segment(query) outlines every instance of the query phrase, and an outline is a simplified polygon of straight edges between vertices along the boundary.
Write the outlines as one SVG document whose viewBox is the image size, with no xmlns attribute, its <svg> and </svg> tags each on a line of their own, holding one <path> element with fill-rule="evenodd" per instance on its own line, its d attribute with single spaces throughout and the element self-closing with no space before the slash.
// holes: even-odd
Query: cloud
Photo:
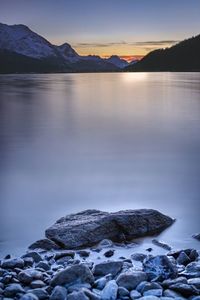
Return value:
<svg viewBox="0 0 200 300">
<path fill-rule="evenodd" d="M 128 43 L 124 41 L 118 41 L 120 42 L 116 42 L 102 43 L 77 43 L 73 46 L 80 47 L 92 47 L 96 48 L 95 47 L 99 48 L 100 46 L 100 48 L 103 47 L 101 48 L 108 47 L 118 45 L 127 45 Z"/>
<path fill-rule="evenodd" d="M 120 41 L 116 42 L 100 43 L 89 43 L 91 42 L 78 43 L 74 44 L 75 47 L 88 48 L 88 47 L 93 48 L 103 48 L 108 47 L 125 45 L 137 47 L 143 47 L 149 50 L 149 48 L 155 49 L 153 48 L 158 47 L 166 47 L 170 45 L 172 45 L 178 42 L 177 40 L 158 40 L 156 41 L 146 41 L 132 42 Z"/>
<path fill-rule="evenodd" d="M 135 42 L 131 43 L 132 45 L 137 46 L 146 46 L 144 47 L 149 46 L 163 46 L 171 44 L 174 44 L 180 41 L 174 40 L 161 40 L 159 41 L 149 41 Z"/>
</svg>

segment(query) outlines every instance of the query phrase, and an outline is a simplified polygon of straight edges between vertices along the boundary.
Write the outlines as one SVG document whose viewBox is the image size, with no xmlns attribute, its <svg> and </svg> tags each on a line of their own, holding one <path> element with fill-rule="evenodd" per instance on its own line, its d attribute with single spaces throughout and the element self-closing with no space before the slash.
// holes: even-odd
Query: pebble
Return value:
<svg viewBox="0 0 200 300">
<path fill-rule="evenodd" d="M 26 254 L 22 256 L 22 258 L 26 258 L 30 257 L 35 261 L 33 262 L 37 263 L 43 260 L 41 256 L 38 252 L 34 251 L 30 251 L 32 252 L 29 252 Z"/>
<path fill-rule="evenodd" d="M 50 297 L 50 300 L 66 300 L 67 298 L 67 292 L 66 288 L 65 288 L 61 286 L 56 286 L 53 290 Z"/>
<path fill-rule="evenodd" d="M 9 297 L 14 297 L 16 294 L 20 293 L 24 293 L 25 292 L 21 285 L 19 284 L 14 283 L 9 285 L 5 288 L 4 292 L 4 296 Z"/>
<path fill-rule="evenodd" d="M 24 260 L 20 258 L 10 258 L 12 259 L 7 259 L 2 261 L 1 263 L 1 267 L 7 269 L 22 268 L 24 267 Z"/>
<path fill-rule="evenodd" d="M 38 297 L 35 295 L 31 293 L 27 293 L 21 297 L 20 300 L 38 300 Z"/>
<path fill-rule="evenodd" d="M 194 249 L 185 249 L 177 251 L 171 251 L 167 255 L 159 255 L 155 256 L 138 253 L 134 253 L 129 257 L 124 257 L 123 260 L 109 260 L 94 264 L 89 250 L 80 250 L 76 251 L 80 259 L 75 258 L 75 251 L 67 250 L 56 250 L 43 252 L 31 251 L 27 253 L 20 258 L 10 258 L 2 259 L 0 270 L 0 299 L 9 300 L 9 299 L 32 300 L 48 299 L 53 300 L 131 300 L 137 299 L 144 300 L 171 300 L 174 298 L 181 300 L 189 299 L 194 300 L 200 300 L 200 262 L 198 252 Z M 114 253 L 114 249 L 107 249 L 100 253 L 102 259 L 103 255 L 108 258 L 112 257 Z M 105 241 L 105 245 L 110 242 Z M 61 261 L 65 263 L 60 265 Z"/>
<path fill-rule="evenodd" d="M 115 280 L 110 280 L 106 285 L 102 291 L 101 298 L 103 300 L 115 300 L 117 299 L 118 287 L 118 286 Z"/>
</svg>

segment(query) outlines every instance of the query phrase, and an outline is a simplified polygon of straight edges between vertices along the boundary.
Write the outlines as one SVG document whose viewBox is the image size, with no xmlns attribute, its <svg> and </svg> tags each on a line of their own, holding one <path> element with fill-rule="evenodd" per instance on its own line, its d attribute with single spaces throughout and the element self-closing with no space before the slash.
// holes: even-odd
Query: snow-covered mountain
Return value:
<svg viewBox="0 0 200 300">
<path fill-rule="evenodd" d="M 82 72 L 87 71 L 91 72 L 96 71 L 117 71 L 122 68 L 128 65 L 126 61 L 121 59 L 117 56 L 112 56 L 108 59 L 104 59 L 99 56 L 94 55 L 82 56 L 77 53 L 71 46 L 70 44 L 66 43 L 60 46 L 54 45 L 44 38 L 31 30 L 25 25 L 8 25 L 0 23 L 0 50 L 4 58 L 7 57 L 8 62 L 9 60 L 8 58 L 10 54 L 12 57 L 12 61 L 17 58 L 17 55 L 21 55 L 18 58 L 21 61 L 26 61 L 26 64 L 28 64 L 27 58 L 36 59 L 40 62 L 45 63 L 46 68 L 48 63 L 51 65 L 50 70 L 53 65 L 53 70 L 68 71 L 80 71 Z M 31 65 L 33 62 L 31 60 Z"/>
<path fill-rule="evenodd" d="M 81 58 L 77 52 L 72 48 L 70 44 L 66 43 L 63 44 L 59 46 L 54 46 L 58 51 L 63 58 L 72 63 L 76 62 L 81 59 Z"/>
<path fill-rule="evenodd" d="M 122 69 L 127 66 L 128 66 L 129 63 L 125 60 L 120 58 L 120 57 L 116 55 L 112 55 L 111 57 L 107 59 L 107 61 L 113 64 L 121 69 Z"/>
<path fill-rule="evenodd" d="M 29 29 L 26 25 L 8 25 L 0 23 L 0 49 L 5 49 L 13 52 L 34 58 L 42 58 L 52 56 L 57 57 L 57 52 L 55 48 L 52 44 L 42 37 Z"/>
</svg>

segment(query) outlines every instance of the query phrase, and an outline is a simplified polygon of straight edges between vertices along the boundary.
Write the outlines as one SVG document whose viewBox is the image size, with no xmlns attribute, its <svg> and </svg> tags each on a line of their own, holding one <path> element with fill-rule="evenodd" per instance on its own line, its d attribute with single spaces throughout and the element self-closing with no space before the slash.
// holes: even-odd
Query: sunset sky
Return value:
<svg viewBox="0 0 200 300">
<path fill-rule="evenodd" d="M 200 0 L 134 0 L 89 0 L 0 0 L 0 22 L 8 24 L 24 24 L 30 27 L 34 31 L 43 36 L 55 44 L 70 43 L 80 55 L 96 54 L 104 57 L 114 54 L 127 58 L 139 57 L 143 56 L 153 49 L 166 47 L 170 46 L 178 41 L 200 33 Z"/>
</svg>

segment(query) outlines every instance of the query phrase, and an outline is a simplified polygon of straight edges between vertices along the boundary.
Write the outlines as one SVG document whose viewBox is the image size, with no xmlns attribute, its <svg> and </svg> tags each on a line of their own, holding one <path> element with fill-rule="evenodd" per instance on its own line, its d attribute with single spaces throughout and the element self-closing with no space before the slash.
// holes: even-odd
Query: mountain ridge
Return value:
<svg viewBox="0 0 200 300">
<path fill-rule="evenodd" d="M 118 57 L 117 63 L 114 61 L 110 61 L 94 55 L 82 56 L 75 51 L 69 43 L 65 43 L 61 45 L 52 45 L 49 41 L 33 31 L 27 26 L 22 24 L 16 25 L 9 25 L 0 23 L 0 73 L 13 72 L 24 72 L 24 68 L 28 72 L 35 72 L 36 68 L 31 65 L 35 62 L 41 72 L 80 72 L 94 72 L 119 71 L 124 65 L 124 61 Z M 8 61 L 12 61 L 13 67 L 7 65 Z M 25 67 L 14 60 L 19 60 L 21 64 L 25 63 Z M 41 70 L 39 67 L 40 64 Z"/>
</svg>

